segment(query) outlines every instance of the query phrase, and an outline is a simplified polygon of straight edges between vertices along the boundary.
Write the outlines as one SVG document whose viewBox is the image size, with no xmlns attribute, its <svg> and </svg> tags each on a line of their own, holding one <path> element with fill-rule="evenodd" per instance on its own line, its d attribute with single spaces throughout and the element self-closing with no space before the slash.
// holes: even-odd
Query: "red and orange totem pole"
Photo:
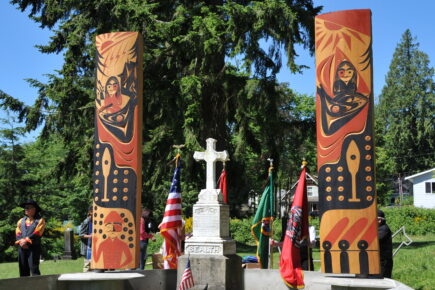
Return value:
<svg viewBox="0 0 435 290">
<path fill-rule="evenodd" d="M 92 249 L 92 269 L 121 269 L 136 268 L 138 264 L 140 211 L 141 204 L 142 132 L 142 93 L 143 75 L 142 63 L 143 47 L 141 34 L 134 32 L 115 32 L 96 36 L 97 59 L 96 68 L 97 79 L 96 90 L 95 138 L 94 157 L 94 199 L 93 203 L 94 207 Z"/>
<path fill-rule="evenodd" d="M 374 174 L 373 109 L 371 10 L 349 10 L 324 14 L 316 17 L 315 22 L 317 108 L 316 113 L 319 186 L 321 217 L 320 234 L 322 271 L 328 273 L 376 274 L 380 273 L 379 258 L 379 249 L 377 235 L 377 220 L 376 197 Z"/>
</svg>

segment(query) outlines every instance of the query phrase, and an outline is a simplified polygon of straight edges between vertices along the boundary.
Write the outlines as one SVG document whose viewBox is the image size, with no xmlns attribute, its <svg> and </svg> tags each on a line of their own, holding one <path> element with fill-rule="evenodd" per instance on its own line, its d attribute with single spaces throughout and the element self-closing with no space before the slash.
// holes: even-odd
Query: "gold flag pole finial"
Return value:
<svg viewBox="0 0 435 290">
<path fill-rule="evenodd" d="M 268 172 L 269 170 L 269 174 L 272 169 L 273 171 L 273 161 L 275 161 L 271 158 L 267 158 L 267 159 L 270 163 L 270 166 Z"/>
<path fill-rule="evenodd" d="M 181 149 L 185 147 L 185 145 L 183 144 L 175 145 L 175 143 L 172 147 L 177 149 L 177 153 L 174 159 L 175 159 L 176 167 L 178 167 L 178 159 L 179 159 L 181 155 L 180 156 Z"/>
<path fill-rule="evenodd" d="M 305 159 L 304 157 L 302 163 L 301 168 L 307 167 L 306 166 L 308 163 Z"/>
</svg>

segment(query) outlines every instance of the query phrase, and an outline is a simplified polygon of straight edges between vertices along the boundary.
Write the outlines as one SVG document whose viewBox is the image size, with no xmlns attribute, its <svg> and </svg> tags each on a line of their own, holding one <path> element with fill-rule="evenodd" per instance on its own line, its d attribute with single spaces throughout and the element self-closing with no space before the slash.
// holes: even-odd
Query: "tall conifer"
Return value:
<svg viewBox="0 0 435 290">
<path fill-rule="evenodd" d="M 394 53 L 386 79 L 386 83 L 379 98 L 376 114 L 376 123 L 378 154 L 378 173 L 381 186 L 378 191 L 382 194 L 388 189 L 383 187 L 388 179 L 394 179 L 415 173 L 432 168 L 435 163 L 435 124 L 434 120 L 435 112 L 435 97 L 434 68 L 430 67 L 429 56 L 419 49 L 419 44 L 411 34 L 410 30 L 406 30 Z"/>
</svg>

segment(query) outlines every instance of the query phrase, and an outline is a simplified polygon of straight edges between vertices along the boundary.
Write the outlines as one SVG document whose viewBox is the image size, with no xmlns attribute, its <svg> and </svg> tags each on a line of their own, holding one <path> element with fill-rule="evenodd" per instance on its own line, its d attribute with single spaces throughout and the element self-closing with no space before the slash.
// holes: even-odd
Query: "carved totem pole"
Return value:
<svg viewBox="0 0 435 290">
<path fill-rule="evenodd" d="M 96 88 L 96 98 L 94 164 L 94 199 L 93 203 L 94 207 L 92 249 L 92 269 L 121 269 L 136 268 L 138 264 L 140 212 L 141 208 L 142 128 L 142 94 L 143 74 L 142 63 L 143 47 L 141 34 L 135 32 L 115 32 L 96 36 L 97 57 L 96 64 L 97 81 Z"/>
<path fill-rule="evenodd" d="M 373 110 L 371 10 L 347 10 L 320 15 L 315 18 L 316 46 L 316 84 L 317 88 L 316 103 L 318 165 L 321 218 L 320 233 L 322 271 L 328 273 L 378 274 L 380 270 L 379 261 L 379 249 L 377 235 L 377 220 L 376 197 L 374 174 Z"/>
</svg>

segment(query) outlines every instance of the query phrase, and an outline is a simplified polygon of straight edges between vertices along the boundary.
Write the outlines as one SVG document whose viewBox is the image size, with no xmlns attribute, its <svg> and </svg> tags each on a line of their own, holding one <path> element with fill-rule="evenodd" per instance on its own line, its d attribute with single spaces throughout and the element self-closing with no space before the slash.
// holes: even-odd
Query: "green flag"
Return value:
<svg viewBox="0 0 435 290">
<path fill-rule="evenodd" d="M 270 167 L 269 172 L 268 183 L 263 193 L 255 216 L 251 228 L 251 232 L 256 242 L 257 246 L 257 251 L 256 255 L 261 266 L 261 268 L 266 269 L 268 268 L 269 238 L 272 234 L 273 210 L 273 190 L 272 167 Z"/>
</svg>

